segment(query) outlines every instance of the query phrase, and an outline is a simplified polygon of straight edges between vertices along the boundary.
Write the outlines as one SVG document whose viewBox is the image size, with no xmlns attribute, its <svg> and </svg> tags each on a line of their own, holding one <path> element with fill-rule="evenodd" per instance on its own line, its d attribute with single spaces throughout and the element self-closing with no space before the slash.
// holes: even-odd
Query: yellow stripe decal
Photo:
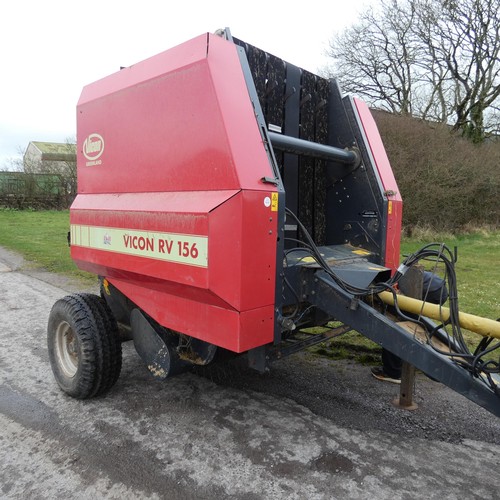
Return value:
<svg viewBox="0 0 500 500">
<path fill-rule="evenodd" d="M 81 225 L 71 225 L 71 245 L 100 250 L 189 265 L 203 267 L 208 267 L 208 237 L 204 236 L 157 232 Z"/>
</svg>

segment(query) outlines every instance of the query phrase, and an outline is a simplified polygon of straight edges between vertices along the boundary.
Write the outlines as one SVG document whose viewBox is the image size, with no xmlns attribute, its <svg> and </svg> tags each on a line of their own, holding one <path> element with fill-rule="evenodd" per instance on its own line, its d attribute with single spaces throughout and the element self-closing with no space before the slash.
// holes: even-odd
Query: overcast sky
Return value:
<svg viewBox="0 0 500 500">
<path fill-rule="evenodd" d="M 10 158 L 19 157 L 19 150 L 24 151 L 30 141 L 45 141 L 62 142 L 76 134 L 75 109 L 83 86 L 119 70 L 119 66 L 128 66 L 206 32 L 213 32 L 219 28 L 229 27 L 234 36 L 314 73 L 328 62 L 324 54 L 332 34 L 355 21 L 362 8 L 375 0 L 312 0 L 308 1 L 248 0 L 244 2 L 233 0 L 140 0 L 13 0 L 2 2 L 0 21 L 0 170 L 8 166 Z"/>
</svg>

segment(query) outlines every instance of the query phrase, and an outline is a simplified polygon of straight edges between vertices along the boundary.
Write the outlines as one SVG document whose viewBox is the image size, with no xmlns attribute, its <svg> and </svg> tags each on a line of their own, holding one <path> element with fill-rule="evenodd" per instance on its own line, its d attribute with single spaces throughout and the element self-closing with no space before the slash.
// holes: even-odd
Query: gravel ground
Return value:
<svg viewBox="0 0 500 500">
<path fill-rule="evenodd" d="M 107 397 L 81 402 L 66 397 L 57 387 L 49 367 L 45 336 L 48 314 L 54 301 L 70 292 L 80 290 L 78 283 L 40 271 L 30 271 L 16 255 L 0 250 L 0 315 L 3 327 L 0 333 L 0 498 L 76 498 L 259 499 L 263 498 L 310 499 L 344 498 L 367 499 L 428 499 L 499 498 L 500 420 L 463 397 L 418 373 L 415 389 L 416 411 L 401 410 L 392 404 L 398 387 L 373 380 L 367 367 L 343 361 L 334 361 L 302 353 L 277 362 L 271 372 L 262 376 L 248 369 L 241 359 L 160 382 L 151 377 L 130 343 L 124 344 L 124 366 L 119 381 Z"/>
</svg>

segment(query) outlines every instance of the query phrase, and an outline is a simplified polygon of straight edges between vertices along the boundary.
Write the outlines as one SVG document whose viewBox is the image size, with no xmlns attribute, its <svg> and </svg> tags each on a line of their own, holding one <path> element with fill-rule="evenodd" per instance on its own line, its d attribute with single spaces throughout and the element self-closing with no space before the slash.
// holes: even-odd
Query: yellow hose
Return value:
<svg viewBox="0 0 500 500">
<path fill-rule="evenodd" d="M 399 308 L 403 311 L 424 316 L 441 322 L 448 321 L 450 314 L 449 308 L 429 303 L 402 295 L 397 295 L 397 301 Z M 500 322 L 466 313 L 459 312 L 459 322 L 461 327 L 487 337 L 491 337 L 500 338 Z M 394 305 L 394 297 L 392 293 L 388 292 L 382 292 L 377 295 L 383 302 L 390 305 Z"/>
</svg>

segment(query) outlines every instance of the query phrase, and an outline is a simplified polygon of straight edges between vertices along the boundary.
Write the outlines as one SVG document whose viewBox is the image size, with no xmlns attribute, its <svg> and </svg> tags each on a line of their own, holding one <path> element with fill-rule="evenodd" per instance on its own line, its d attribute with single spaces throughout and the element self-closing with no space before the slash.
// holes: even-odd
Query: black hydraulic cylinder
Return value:
<svg viewBox="0 0 500 500">
<path fill-rule="evenodd" d="M 346 150 L 297 138 L 292 137 L 269 131 L 268 135 L 273 147 L 282 151 L 295 154 L 308 156 L 337 162 L 349 165 L 357 165 L 360 161 L 360 156 L 356 150 Z"/>
</svg>

